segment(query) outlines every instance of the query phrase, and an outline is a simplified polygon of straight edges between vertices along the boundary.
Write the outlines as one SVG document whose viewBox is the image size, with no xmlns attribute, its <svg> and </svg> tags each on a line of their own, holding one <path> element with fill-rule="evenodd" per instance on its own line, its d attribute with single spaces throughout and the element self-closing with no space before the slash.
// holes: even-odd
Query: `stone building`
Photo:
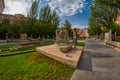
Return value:
<svg viewBox="0 0 120 80">
<path fill-rule="evenodd" d="M 25 19 L 25 17 L 23 15 L 19 14 L 12 15 L 8 14 L 0 14 L 0 22 L 1 24 L 4 19 L 9 19 L 11 24 L 16 21 L 19 20 Z"/>
<path fill-rule="evenodd" d="M 4 7 L 4 0 L 0 0 L 0 14 L 2 14 Z"/>
<path fill-rule="evenodd" d="M 11 24 L 15 21 L 25 19 L 27 18 L 23 16 L 24 15 L 18 14 L 13 15 L 9 14 L 2 14 L 5 4 L 4 5 L 4 0 L 0 0 L 0 23 L 2 23 L 2 20 L 5 19 L 9 19 Z"/>
<path fill-rule="evenodd" d="M 83 28 L 85 29 L 82 29 L 81 37 L 89 37 L 88 30 L 88 28 Z"/>
<path fill-rule="evenodd" d="M 89 37 L 88 30 L 88 28 L 78 29 L 77 27 L 77 35 L 80 37 Z"/>
</svg>

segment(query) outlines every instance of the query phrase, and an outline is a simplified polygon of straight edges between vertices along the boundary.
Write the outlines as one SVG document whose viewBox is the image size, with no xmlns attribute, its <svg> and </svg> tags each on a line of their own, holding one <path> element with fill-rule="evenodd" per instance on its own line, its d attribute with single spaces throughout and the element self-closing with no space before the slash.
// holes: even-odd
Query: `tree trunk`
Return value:
<svg viewBox="0 0 120 80">
<path fill-rule="evenodd" d="M 112 41 L 112 30 L 110 28 L 109 35 L 109 41 Z"/>
</svg>

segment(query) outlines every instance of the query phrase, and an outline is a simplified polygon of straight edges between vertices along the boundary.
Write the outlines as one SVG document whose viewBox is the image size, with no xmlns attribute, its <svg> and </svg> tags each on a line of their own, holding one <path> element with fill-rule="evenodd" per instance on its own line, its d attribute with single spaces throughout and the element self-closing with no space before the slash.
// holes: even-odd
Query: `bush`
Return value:
<svg viewBox="0 0 120 80">
<path fill-rule="evenodd" d="M 120 38 L 116 38 L 115 40 L 116 42 L 120 42 Z"/>
</svg>

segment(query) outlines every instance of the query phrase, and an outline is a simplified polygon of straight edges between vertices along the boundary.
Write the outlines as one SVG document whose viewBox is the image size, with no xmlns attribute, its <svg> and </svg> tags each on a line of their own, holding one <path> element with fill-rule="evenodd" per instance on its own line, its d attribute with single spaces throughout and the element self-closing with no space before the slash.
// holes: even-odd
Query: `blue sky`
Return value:
<svg viewBox="0 0 120 80">
<path fill-rule="evenodd" d="M 50 6 L 52 10 L 56 10 L 59 16 L 60 16 L 61 22 L 62 24 L 66 18 L 68 20 L 72 23 L 72 27 L 83 28 L 87 27 L 88 25 L 88 20 L 90 13 L 89 4 L 90 6 L 91 0 L 41 0 L 39 4 L 39 8 L 43 7 L 47 5 L 49 5 Z M 35 0 L 5 0 L 5 8 L 3 12 L 5 14 L 22 14 L 26 16 L 28 11 L 29 11 L 30 8 L 32 3 Z"/>
</svg>

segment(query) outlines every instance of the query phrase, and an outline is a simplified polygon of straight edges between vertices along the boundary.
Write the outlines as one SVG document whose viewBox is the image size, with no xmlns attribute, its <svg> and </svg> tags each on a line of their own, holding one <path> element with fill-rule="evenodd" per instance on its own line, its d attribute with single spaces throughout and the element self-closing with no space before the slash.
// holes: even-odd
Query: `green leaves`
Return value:
<svg viewBox="0 0 120 80">
<path fill-rule="evenodd" d="M 119 5 L 120 1 L 120 0 L 97 0 L 99 4 L 100 3 L 104 5 L 107 5 L 111 7 L 115 7 L 120 9 L 120 3 Z"/>
<path fill-rule="evenodd" d="M 46 35 L 49 36 L 47 35 L 51 36 L 55 34 L 55 30 L 56 30 L 59 24 L 60 20 L 59 21 L 59 17 L 54 9 L 54 11 L 52 11 L 48 5 L 46 6 L 42 8 L 41 7 L 39 20 L 41 23 L 41 27 L 42 25 L 41 30 L 42 28 L 42 33 L 40 33 Z"/>
<path fill-rule="evenodd" d="M 23 33 L 29 35 L 27 36 L 32 38 L 31 36 L 35 37 L 33 38 L 39 38 L 37 37 L 43 38 L 44 35 L 46 37 L 44 38 L 51 37 L 53 38 L 55 36 L 55 32 L 59 25 L 60 20 L 58 15 L 56 11 L 54 9 L 52 12 L 51 8 L 48 5 L 42 8 L 41 9 L 39 14 L 39 7 L 38 9 L 39 3 L 40 0 L 35 0 L 32 5 L 29 12 L 28 13 L 28 17 L 21 20 L 15 21 L 12 23 L 11 24 L 9 19 L 7 19 L 7 18 L 2 21 L 4 23 L 0 24 L 0 38 L 5 39 L 8 35 L 8 38 L 20 38 L 20 34 Z"/>
<path fill-rule="evenodd" d="M 65 20 L 64 27 L 68 30 L 69 36 L 73 36 L 72 35 L 71 23 L 67 20 Z"/>
<path fill-rule="evenodd" d="M 39 1 L 41 0 L 35 0 L 32 4 L 31 8 L 28 14 L 28 18 L 29 17 L 33 19 L 36 19 L 38 15 L 38 9 Z"/>
<path fill-rule="evenodd" d="M 111 3 L 111 4 L 115 2 L 112 0 L 94 0 L 93 3 L 90 8 L 91 10 L 91 14 L 89 20 L 89 34 L 94 35 L 99 34 L 100 35 L 102 31 L 101 32 L 101 27 L 103 27 L 103 26 L 110 30 L 111 29 L 113 24 L 115 23 L 117 16 L 118 9 L 115 7 L 110 6 L 109 4 Z M 106 3 L 108 4 L 103 4 Z"/>
</svg>

